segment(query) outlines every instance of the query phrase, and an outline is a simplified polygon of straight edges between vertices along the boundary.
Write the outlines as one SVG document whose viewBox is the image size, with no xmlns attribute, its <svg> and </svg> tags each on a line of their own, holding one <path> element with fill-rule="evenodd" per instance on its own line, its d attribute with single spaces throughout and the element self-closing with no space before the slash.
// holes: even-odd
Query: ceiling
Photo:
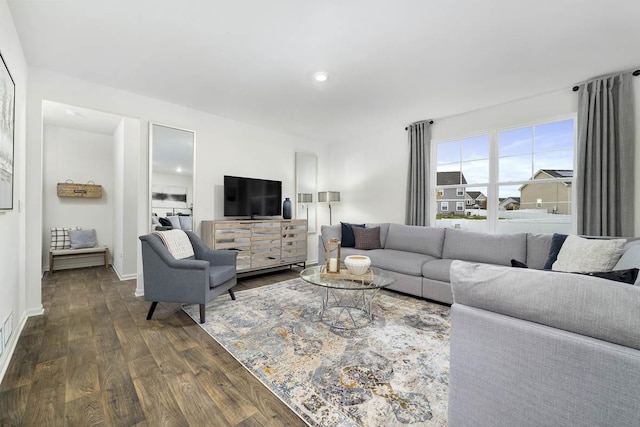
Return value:
<svg viewBox="0 0 640 427">
<path fill-rule="evenodd" d="M 35 66 L 264 127 L 325 142 L 342 142 L 397 126 L 400 131 L 409 122 L 429 118 L 435 119 L 542 93 L 571 87 L 574 83 L 603 74 L 640 66 L 640 2 L 631 0 L 542 0 L 526 2 L 509 0 L 359 0 L 337 1 L 273 0 L 266 2 L 255 0 L 191 0 L 185 3 L 172 0 L 47 1 L 13 0 L 8 2 L 29 66 Z M 314 82 L 312 74 L 321 70 L 330 73 L 325 83 Z"/>
</svg>

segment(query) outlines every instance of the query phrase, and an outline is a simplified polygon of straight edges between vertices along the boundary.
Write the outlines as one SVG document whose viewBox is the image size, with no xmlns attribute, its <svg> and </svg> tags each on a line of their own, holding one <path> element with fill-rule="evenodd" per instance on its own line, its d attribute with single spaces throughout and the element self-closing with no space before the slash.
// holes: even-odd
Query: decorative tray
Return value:
<svg viewBox="0 0 640 427">
<path fill-rule="evenodd" d="M 370 267 L 364 274 L 357 275 L 349 273 L 349 272 L 345 266 L 343 269 L 342 265 L 340 272 L 326 272 L 326 266 L 323 266 L 320 273 L 320 277 L 324 279 L 332 279 L 355 280 L 373 280 L 373 273 Z"/>
</svg>

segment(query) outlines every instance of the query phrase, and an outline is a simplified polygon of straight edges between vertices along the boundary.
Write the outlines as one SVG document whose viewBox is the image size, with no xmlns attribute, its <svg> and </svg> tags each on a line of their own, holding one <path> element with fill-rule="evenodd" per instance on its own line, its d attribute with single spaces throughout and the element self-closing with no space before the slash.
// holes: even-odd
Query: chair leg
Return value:
<svg viewBox="0 0 640 427">
<path fill-rule="evenodd" d="M 205 323 L 205 304 L 201 304 L 199 305 L 200 313 L 200 324 Z"/>
<path fill-rule="evenodd" d="M 149 311 L 148 310 L 147 320 L 149 320 L 151 319 L 155 309 L 158 303 L 157 301 L 153 301 L 151 305 Z"/>
<path fill-rule="evenodd" d="M 235 295 L 231 289 L 228 290 L 228 291 L 230 295 L 232 300 L 236 300 L 236 299 Z"/>
</svg>

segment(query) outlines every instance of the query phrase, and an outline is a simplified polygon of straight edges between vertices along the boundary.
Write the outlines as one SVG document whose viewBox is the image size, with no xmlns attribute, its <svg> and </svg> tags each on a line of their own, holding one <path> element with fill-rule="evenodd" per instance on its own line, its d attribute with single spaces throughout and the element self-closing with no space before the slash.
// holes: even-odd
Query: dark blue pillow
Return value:
<svg viewBox="0 0 640 427">
<path fill-rule="evenodd" d="M 364 228 L 364 224 L 353 224 L 341 222 L 342 235 L 341 242 L 341 247 L 355 247 L 355 236 L 352 227 L 359 227 Z"/>
<path fill-rule="evenodd" d="M 549 252 L 549 256 L 543 268 L 545 270 L 551 270 L 553 264 L 557 259 L 557 257 L 568 235 L 563 234 L 553 233 L 552 240 Z"/>
</svg>

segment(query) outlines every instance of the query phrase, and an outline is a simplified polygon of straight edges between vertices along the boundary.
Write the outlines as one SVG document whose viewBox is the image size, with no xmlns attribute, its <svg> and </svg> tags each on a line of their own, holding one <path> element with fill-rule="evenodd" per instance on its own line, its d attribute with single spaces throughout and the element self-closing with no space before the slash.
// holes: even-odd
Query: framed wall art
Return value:
<svg viewBox="0 0 640 427">
<path fill-rule="evenodd" d="M 2 54 L 0 52 L 0 58 L 1 62 L 0 67 L 0 210 L 13 210 L 14 169 L 15 98 L 15 84 Z"/>
</svg>

